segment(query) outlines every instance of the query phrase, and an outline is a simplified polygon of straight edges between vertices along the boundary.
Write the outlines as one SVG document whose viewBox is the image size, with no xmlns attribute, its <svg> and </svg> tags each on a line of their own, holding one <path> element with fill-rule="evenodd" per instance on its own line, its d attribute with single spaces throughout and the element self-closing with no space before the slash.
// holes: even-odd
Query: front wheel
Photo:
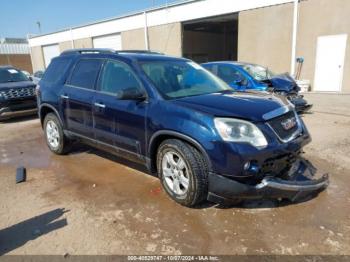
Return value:
<svg viewBox="0 0 350 262">
<path fill-rule="evenodd" d="M 199 151 L 190 145 L 182 141 L 175 139 L 170 139 L 163 142 L 158 149 L 157 158 L 157 170 L 163 187 L 170 197 L 177 202 L 182 205 L 190 207 L 197 205 L 206 199 L 208 191 L 208 170 L 206 162 L 203 158 Z"/>
<path fill-rule="evenodd" d="M 71 146 L 71 141 L 64 135 L 62 126 L 59 120 L 55 114 L 51 113 L 50 113 L 48 114 L 47 114 L 44 120 L 44 129 L 46 141 L 48 146 L 50 150 L 56 154 L 62 155 L 68 152 Z"/>
</svg>

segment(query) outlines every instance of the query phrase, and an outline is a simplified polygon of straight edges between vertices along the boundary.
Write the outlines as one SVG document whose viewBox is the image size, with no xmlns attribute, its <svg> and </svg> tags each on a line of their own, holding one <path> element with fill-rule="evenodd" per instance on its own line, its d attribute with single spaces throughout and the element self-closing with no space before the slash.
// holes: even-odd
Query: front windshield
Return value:
<svg viewBox="0 0 350 262">
<path fill-rule="evenodd" d="M 212 93 L 221 92 L 227 90 L 231 90 L 224 82 L 216 77 L 194 62 L 186 61 L 148 61 L 146 62 L 141 62 L 141 66 L 143 70 L 164 98 L 169 99 L 207 94 Z"/>
<path fill-rule="evenodd" d="M 1 68 L 0 71 L 0 83 L 12 82 L 29 81 L 28 77 L 22 72 L 13 68 Z"/>
<path fill-rule="evenodd" d="M 250 65 L 242 65 L 243 69 L 249 73 L 255 80 L 260 81 L 265 81 L 270 79 L 275 75 L 269 69 L 262 66 L 257 65 L 253 65 L 249 64 Z"/>
</svg>

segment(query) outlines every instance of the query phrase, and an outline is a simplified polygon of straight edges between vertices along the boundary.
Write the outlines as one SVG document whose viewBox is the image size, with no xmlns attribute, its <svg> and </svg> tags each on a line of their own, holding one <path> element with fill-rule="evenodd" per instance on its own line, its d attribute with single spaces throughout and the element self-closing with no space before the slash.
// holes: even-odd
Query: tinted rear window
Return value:
<svg viewBox="0 0 350 262">
<path fill-rule="evenodd" d="M 81 59 L 76 65 L 73 72 L 69 82 L 68 84 L 74 86 L 89 89 L 94 89 L 95 84 L 101 65 L 103 61 L 100 59 Z"/>
<path fill-rule="evenodd" d="M 68 69 L 71 59 L 66 57 L 57 57 L 59 58 L 54 58 L 51 62 L 44 74 L 42 80 L 46 82 L 54 83 L 58 81 L 66 71 Z"/>
</svg>

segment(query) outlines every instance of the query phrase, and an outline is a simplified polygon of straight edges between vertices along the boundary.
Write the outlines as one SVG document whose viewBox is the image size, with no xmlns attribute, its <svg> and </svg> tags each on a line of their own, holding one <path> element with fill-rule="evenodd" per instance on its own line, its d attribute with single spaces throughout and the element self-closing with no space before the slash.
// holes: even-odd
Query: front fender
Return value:
<svg viewBox="0 0 350 262">
<path fill-rule="evenodd" d="M 209 115 L 184 107 L 172 103 L 167 101 L 163 101 L 153 105 L 148 112 L 150 117 L 148 118 L 147 129 L 147 141 L 146 145 L 148 158 L 152 160 L 158 145 L 160 137 L 174 137 L 185 141 L 192 145 L 200 151 L 206 159 L 210 167 L 211 165 L 207 151 L 214 147 L 213 143 L 211 142 L 217 140 L 217 135 L 214 129 L 213 117 Z"/>
</svg>

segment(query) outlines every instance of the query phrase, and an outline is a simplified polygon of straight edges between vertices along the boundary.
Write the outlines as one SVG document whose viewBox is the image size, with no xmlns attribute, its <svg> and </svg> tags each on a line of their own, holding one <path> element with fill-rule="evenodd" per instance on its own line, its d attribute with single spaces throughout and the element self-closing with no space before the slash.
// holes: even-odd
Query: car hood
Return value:
<svg viewBox="0 0 350 262">
<path fill-rule="evenodd" d="M 21 81 L 19 82 L 12 82 L 0 83 L 0 90 L 4 90 L 16 88 L 34 87 L 35 87 L 35 84 L 33 82 L 29 81 Z"/>
<path fill-rule="evenodd" d="M 171 101 L 182 106 L 216 116 L 245 119 L 258 122 L 260 121 L 264 121 L 263 115 L 282 107 L 288 106 L 289 104 L 285 98 L 271 94 L 267 94 L 262 92 L 232 92 L 230 91 L 222 93 L 215 93 L 209 94 L 176 99 Z"/>
<path fill-rule="evenodd" d="M 295 81 L 288 73 L 283 73 L 285 74 L 276 75 L 272 77 L 269 80 L 276 91 L 284 91 L 286 92 L 299 91 L 299 87 L 297 85 Z"/>
</svg>

